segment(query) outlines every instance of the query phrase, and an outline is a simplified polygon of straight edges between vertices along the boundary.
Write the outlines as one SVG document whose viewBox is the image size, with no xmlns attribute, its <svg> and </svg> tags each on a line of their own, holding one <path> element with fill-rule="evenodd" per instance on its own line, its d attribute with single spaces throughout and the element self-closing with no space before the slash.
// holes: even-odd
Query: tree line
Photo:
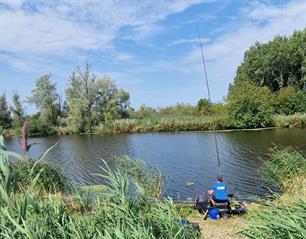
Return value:
<svg viewBox="0 0 306 239">
<path fill-rule="evenodd" d="M 39 112 L 31 116 L 26 116 L 22 102 L 17 92 L 13 93 L 12 106 L 8 107 L 7 101 L 5 95 L 0 96 L 0 126 L 3 129 L 9 129 L 13 128 L 18 131 L 25 120 L 30 120 L 29 133 L 33 135 L 46 135 L 54 133 L 54 127 L 62 127 L 72 132 L 76 133 L 93 132 L 94 127 L 106 121 L 128 117 L 128 112 L 130 105 L 130 96 L 128 92 L 118 88 L 114 82 L 108 76 L 98 77 L 92 73 L 89 64 L 86 64 L 84 68 L 77 67 L 71 74 L 69 78 L 69 82 L 65 92 L 66 96 L 65 100 L 57 92 L 56 84 L 51 82 L 51 74 L 41 76 L 36 82 L 35 86 L 30 95 L 24 102 L 28 104 L 35 105 Z"/>
<path fill-rule="evenodd" d="M 206 99 L 200 99 L 195 106 L 183 103 L 172 106 L 157 109 L 143 105 L 137 111 L 130 107 L 129 93 L 117 87 L 109 77 L 98 77 L 92 73 L 88 63 L 82 70 L 79 66 L 70 74 L 68 86 L 65 91 L 65 100 L 57 93 L 56 84 L 51 82 L 51 75 L 44 75 L 38 79 L 31 95 L 26 100 L 26 104 L 34 104 L 40 112 L 32 116 L 26 116 L 19 96 L 15 91 L 12 101 L 12 106 L 8 106 L 4 95 L 0 96 L 0 126 L 4 129 L 18 129 L 24 120 L 30 120 L 29 132 L 33 135 L 46 135 L 55 133 L 53 128 L 62 129 L 68 132 L 77 133 L 93 132 L 97 126 L 118 119 L 129 118 L 143 118 L 171 116 L 171 117 L 184 116 L 200 117 L 205 116 L 217 116 L 225 120 L 225 128 L 251 128 L 272 126 L 274 114 L 289 115 L 297 113 L 306 113 L 306 90 L 302 88 L 306 81 L 306 28 L 302 31 L 296 31 L 290 36 L 277 36 L 272 40 L 266 43 L 256 42 L 246 51 L 242 62 L 238 68 L 233 82 L 230 86 L 224 103 L 213 103 Z"/>
</svg>

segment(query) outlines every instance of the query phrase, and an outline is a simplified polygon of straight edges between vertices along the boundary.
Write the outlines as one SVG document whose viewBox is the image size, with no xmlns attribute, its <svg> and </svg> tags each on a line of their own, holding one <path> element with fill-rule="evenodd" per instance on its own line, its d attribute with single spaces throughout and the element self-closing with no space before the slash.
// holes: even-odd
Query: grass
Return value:
<svg viewBox="0 0 306 239">
<path fill-rule="evenodd" d="M 124 156 L 115 157 L 115 161 L 119 169 L 127 174 L 133 181 L 135 188 L 138 192 L 146 197 L 151 197 L 159 199 L 164 195 L 164 192 L 167 178 L 164 175 L 161 169 L 157 167 L 149 166 L 145 161 L 124 155 Z"/>
<path fill-rule="evenodd" d="M 262 173 L 265 180 L 269 183 L 278 188 L 282 192 L 286 190 L 291 189 L 294 183 L 293 179 L 296 179 L 306 174 L 306 160 L 302 153 L 292 148 L 284 148 L 276 147 L 271 150 L 271 155 L 270 160 L 266 162 L 263 168 L 263 172 Z"/>
<path fill-rule="evenodd" d="M 130 119 L 125 119 L 115 120 L 104 124 L 96 128 L 95 132 L 99 134 L 108 133 L 133 133 L 156 132 L 171 132 L 194 131 L 222 130 L 231 129 L 236 129 L 231 121 L 225 117 L 217 116 L 187 116 L 161 116 L 140 118 Z M 282 128 L 287 127 L 297 127 L 302 128 L 306 127 L 306 114 L 296 114 L 294 115 L 276 115 L 273 120 L 272 127 L 278 127 Z"/>
<path fill-rule="evenodd" d="M 248 238 L 256 239 L 265 238 L 276 239 L 280 238 L 285 239 L 302 239 L 306 238 L 306 194 L 305 190 L 306 184 L 306 159 L 300 152 L 290 149 L 273 149 L 271 156 L 271 160 L 265 164 L 263 174 L 264 178 L 269 182 L 273 182 L 283 193 L 282 195 L 276 194 L 276 200 L 268 202 L 268 205 L 262 207 L 258 210 L 250 214 L 247 219 L 247 228 L 240 231 L 242 235 Z"/>
</svg>

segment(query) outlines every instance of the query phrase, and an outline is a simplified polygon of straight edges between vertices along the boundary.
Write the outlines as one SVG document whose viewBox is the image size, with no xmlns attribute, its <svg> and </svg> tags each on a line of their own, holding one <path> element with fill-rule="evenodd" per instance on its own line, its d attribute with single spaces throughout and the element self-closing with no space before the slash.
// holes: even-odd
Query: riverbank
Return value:
<svg viewBox="0 0 306 239">
<path fill-rule="evenodd" d="M 224 131 L 247 130 L 259 130 L 275 128 L 306 128 L 306 114 L 295 114 L 293 115 L 275 115 L 271 124 L 270 127 L 260 128 L 241 128 L 233 127 L 232 123 L 228 119 L 223 117 L 177 116 L 164 116 L 143 118 L 127 119 L 123 119 L 111 121 L 95 128 L 92 133 L 81 133 L 84 134 L 118 134 L 131 133 L 129 134 L 137 133 L 160 132 L 184 132 L 207 131 Z M 68 127 L 54 127 L 41 131 L 29 132 L 29 137 L 39 137 L 55 135 L 65 135 L 78 134 L 75 132 L 70 131 Z M 3 130 L 2 133 L 5 137 L 16 137 L 16 131 L 10 129 L 8 130 Z"/>
<path fill-rule="evenodd" d="M 278 187 L 279 192 L 274 194 L 274 198 L 263 200 L 260 204 L 252 203 L 246 205 L 248 213 L 240 217 L 235 216 L 227 220 L 223 220 L 213 221 L 209 220 L 204 221 L 202 216 L 191 216 L 190 220 L 195 223 L 199 224 L 203 238 L 220 239 L 226 238 L 229 239 L 248 238 L 252 239 L 256 238 L 283 239 L 303 239 L 306 235 L 306 227 L 305 223 L 306 217 L 306 158 L 300 153 L 291 149 L 278 149 L 272 153 L 271 160 L 267 162 L 264 168 L 263 174 L 265 178 Z"/>
<path fill-rule="evenodd" d="M 157 117 L 153 118 L 133 119 L 126 119 L 116 120 L 109 123 L 96 128 L 96 133 L 101 134 L 106 133 L 110 134 L 127 133 L 161 132 L 177 132 L 200 131 L 223 130 L 238 130 L 242 129 L 247 130 L 252 130 L 250 129 L 238 128 L 234 127 L 230 121 L 226 118 L 222 117 L 204 117 L 187 116 L 183 117 Z M 281 115 L 275 115 L 271 124 L 271 128 L 306 128 L 306 114 L 296 114 L 294 115 L 285 116 Z M 254 128 L 257 130 L 267 128 Z"/>
</svg>

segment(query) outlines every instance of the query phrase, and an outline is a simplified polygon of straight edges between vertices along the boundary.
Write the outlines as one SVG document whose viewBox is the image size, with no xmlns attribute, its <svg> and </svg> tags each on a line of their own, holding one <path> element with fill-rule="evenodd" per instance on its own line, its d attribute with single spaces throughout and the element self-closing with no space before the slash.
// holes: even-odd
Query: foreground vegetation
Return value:
<svg viewBox="0 0 306 239">
<path fill-rule="evenodd" d="M 263 172 L 264 178 L 277 188 L 280 194 L 275 195 L 275 199 L 271 201 L 266 202 L 266 206 L 263 206 L 256 210 L 250 213 L 247 219 L 247 227 L 240 233 L 248 238 L 263 238 L 276 239 L 280 238 L 289 239 L 293 238 L 298 239 L 302 239 L 306 237 L 306 183 L 306 158 L 300 153 L 292 149 L 276 149 L 278 150 L 273 150 L 271 160 L 266 163 Z"/>
<path fill-rule="evenodd" d="M 135 179 L 136 192 L 132 192 L 129 176 L 117 170 L 111 170 L 105 163 L 101 170 L 101 174 L 95 176 L 105 179 L 105 185 L 102 191 L 96 193 L 94 197 L 89 199 L 79 196 L 77 192 L 65 196 L 66 188 L 61 177 L 53 177 L 49 174 L 44 173 L 47 167 L 42 161 L 43 157 L 33 162 L 29 168 L 27 180 L 20 176 L 15 168 L 19 164 L 17 160 L 22 160 L 22 165 L 28 165 L 23 169 L 28 169 L 29 159 L 11 152 L 6 151 L 2 140 L 0 154 L 0 238 L 100 238 L 118 239 L 131 238 L 199 238 L 198 232 L 193 229 L 191 224 L 184 225 L 178 220 L 181 216 L 171 200 L 157 203 L 146 203 L 146 188 L 142 187 L 145 181 Z M 47 183 L 53 184 L 52 191 Z M 14 157 L 16 161 L 11 161 Z M 56 194 L 53 192 L 61 192 Z"/>
</svg>

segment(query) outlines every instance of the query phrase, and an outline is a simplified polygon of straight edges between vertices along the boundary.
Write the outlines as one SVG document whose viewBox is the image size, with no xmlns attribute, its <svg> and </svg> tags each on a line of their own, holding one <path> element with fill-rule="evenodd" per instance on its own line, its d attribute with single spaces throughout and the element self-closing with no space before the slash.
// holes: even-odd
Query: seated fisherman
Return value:
<svg viewBox="0 0 306 239">
<path fill-rule="evenodd" d="M 226 184 L 222 181 L 222 177 L 220 176 L 218 176 L 217 179 L 217 181 L 211 188 L 208 192 L 208 193 L 210 196 L 211 201 L 214 205 L 214 202 L 219 202 L 228 201 L 228 197 L 227 188 Z"/>
</svg>

